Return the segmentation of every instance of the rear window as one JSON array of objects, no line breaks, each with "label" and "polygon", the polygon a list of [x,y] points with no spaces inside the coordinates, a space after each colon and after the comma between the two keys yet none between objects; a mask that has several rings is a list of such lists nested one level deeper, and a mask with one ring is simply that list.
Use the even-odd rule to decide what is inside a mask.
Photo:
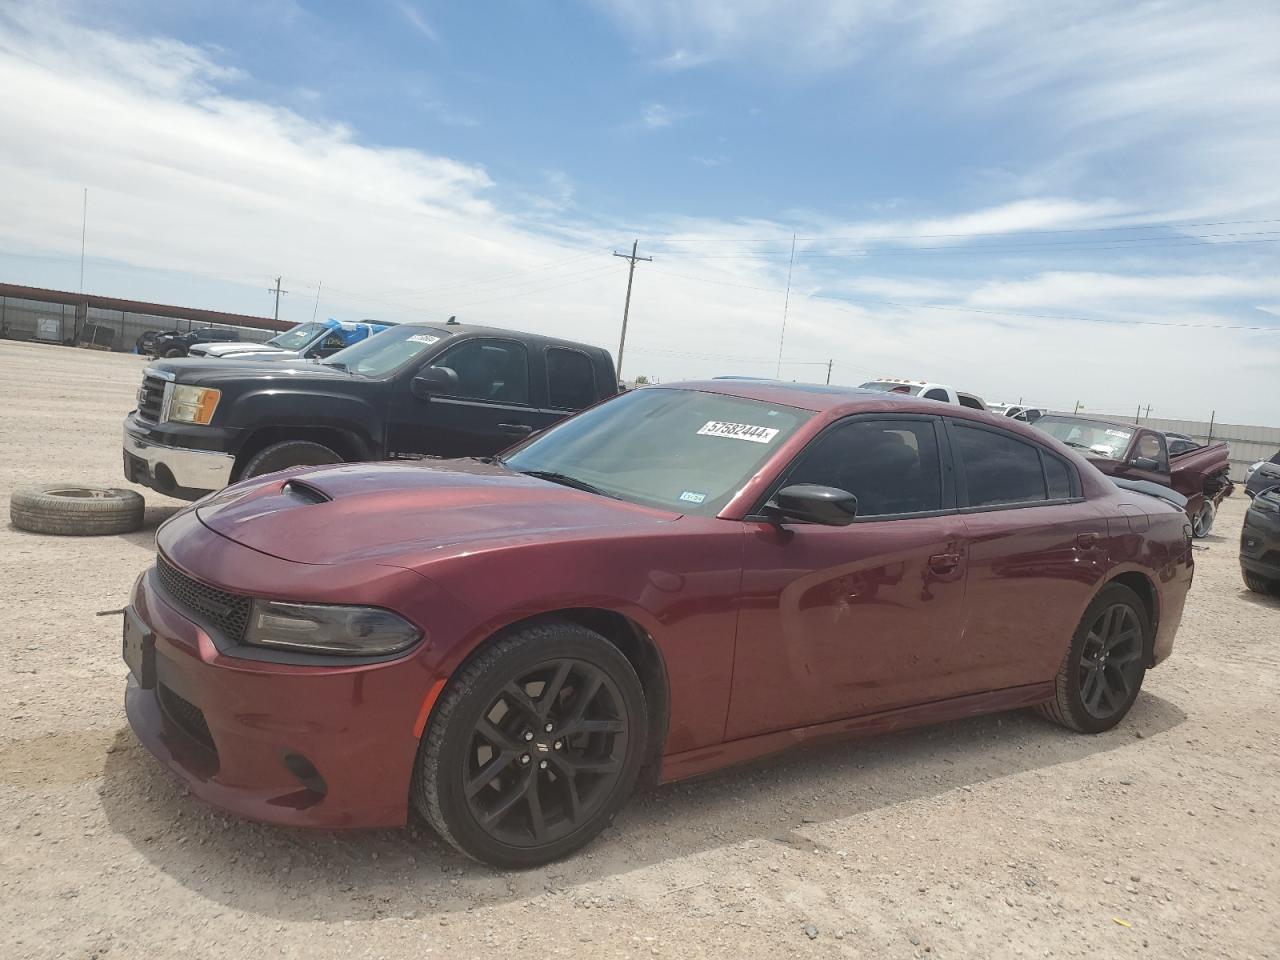
[{"label": "rear window", "polygon": [[918,395],[922,387],[914,384],[898,383],[890,381],[872,381],[860,385],[860,389],[909,394],[913,396]]},{"label": "rear window", "polygon": [[978,429],[960,424],[953,424],[953,432],[967,489],[967,504],[972,507],[995,506],[1042,501],[1046,499],[1046,479],[1037,447],[1010,436],[990,430]]},{"label": "rear window", "polygon": [[593,366],[589,358],[578,350],[553,347],[547,350],[546,357],[549,405],[555,409],[578,410],[593,404],[597,396]]}]

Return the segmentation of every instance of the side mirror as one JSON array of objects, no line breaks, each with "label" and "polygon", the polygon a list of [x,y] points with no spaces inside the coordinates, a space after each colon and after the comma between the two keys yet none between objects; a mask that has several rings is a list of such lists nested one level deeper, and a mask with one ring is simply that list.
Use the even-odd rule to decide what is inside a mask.
[{"label": "side mirror", "polygon": [[1129,461],[1129,465],[1136,469],[1147,471],[1159,471],[1160,465],[1159,461],[1153,458],[1139,456],[1135,456]]},{"label": "side mirror", "polygon": [[857,497],[847,491],[833,487],[810,484],[796,484],[781,488],[768,504],[782,520],[792,520],[832,526],[844,526],[853,522],[857,513]]},{"label": "side mirror", "polygon": [[448,367],[427,365],[418,370],[411,383],[411,389],[414,396],[420,399],[428,399],[433,395],[454,393],[457,388],[459,381],[456,371]]}]

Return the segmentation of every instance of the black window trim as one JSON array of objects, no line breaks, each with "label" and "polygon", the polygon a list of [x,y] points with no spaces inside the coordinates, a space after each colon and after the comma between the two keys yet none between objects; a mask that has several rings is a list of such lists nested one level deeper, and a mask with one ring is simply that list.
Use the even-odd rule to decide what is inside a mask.
[{"label": "black window trim", "polygon": [[468,343],[481,342],[513,343],[519,345],[524,352],[526,365],[527,400],[523,403],[515,403],[484,398],[467,397],[448,395],[432,396],[432,402],[482,405],[487,407],[520,410],[537,409],[533,401],[533,381],[531,361],[532,355],[527,342],[513,337],[491,336],[480,335],[464,337],[450,341],[447,347],[438,351],[433,357],[422,361],[416,369],[420,369],[425,366],[435,366],[454,350],[464,348]]},{"label": "black window trim", "polygon": [[[553,343],[546,345],[542,352],[543,370],[546,387],[546,407],[549,411],[560,412],[576,412],[586,409],[599,400],[600,390],[596,376],[596,364],[589,355],[580,349],[573,347]],[[586,360],[591,380],[592,394],[593,400],[585,406],[579,408],[554,406],[551,402],[551,379],[549,355],[552,350],[558,350],[577,354]]]},{"label": "black window trim", "polygon": [[[941,498],[942,506],[936,510],[854,517],[853,524],[935,517],[953,515],[958,512],[957,505],[956,471],[951,453],[950,439],[946,434],[941,416],[915,413],[887,414],[883,412],[855,414],[843,417],[827,425],[806,444],[779,473],[743,521],[775,523],[777,518],[764,514],[764,507],[785,484],[790,475],[826,436],[838,429],[857,421],[880,422],[928,421],[933,425],[942,480]],[[788,524],[798,523],[808,526],[823,526],[802,521],[787,520]]]},{"label": "black window trim", "polygon": [[[967,481],[958,449],[954,452],[954,467],[956,490],[957,513],[969,514],[1080,503],[1085,500],[1079,474],[1074,464],[1034,440],[994,426],[961,418],[944,417],[943,429],[951,440],[951,431],[959,428],[980,430],[1023,443],[1035,449],[1039,455],[1046,499],[1041,500],[973,506],[969,504]],[[1066,498],[1048,499],[1048,478],[1045,463],[1046,457],[1053,457],[1066,467],[1072,494]]]}]

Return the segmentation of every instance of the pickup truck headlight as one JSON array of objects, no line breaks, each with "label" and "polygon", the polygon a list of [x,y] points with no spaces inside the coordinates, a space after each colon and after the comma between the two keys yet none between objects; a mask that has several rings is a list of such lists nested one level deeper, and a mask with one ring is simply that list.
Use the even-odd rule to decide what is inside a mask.
[{"label": "pickup truck headlight", "polygon": [[165,420],[197,424],[208,424],[211,420],[220,398],[220,391],[216,389],[182,385],[174,385],[168,403]]},{"label": "pickup truck headlight", "polygon": [[304,652],[356,656],[378,656],[391,654],[407,649],[420,639],[421,633],[415,626],[392,612],[374,607],[292,603],[276,601],[254,600],[251,609],[244,642],[254,645]]}]

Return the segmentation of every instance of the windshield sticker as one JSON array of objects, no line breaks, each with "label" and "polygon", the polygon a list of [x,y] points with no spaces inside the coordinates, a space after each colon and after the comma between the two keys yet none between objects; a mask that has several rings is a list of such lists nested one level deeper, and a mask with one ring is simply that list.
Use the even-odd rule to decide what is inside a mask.
[{"label": "windshield sticker", "polygon": [[1108,429],[1104,431],[1106,435],[1121,438],[1123,439],[1129,437],[1129,432],[1115,429]]},{"label": "windshield sticker", "polygon": [[758,443],[767,444],[781,431],[776,428],[770,428],[745,424],[726,422],[710,421],[697,431],[697,435],[702,435],[726,437]]},{"label": "windshield sticker", "polygon": [[440,337],[428,334],[413,335],[407,338],[407,342],[423,343],[429,345],[433,344],[439,341]]},{"label": "windshield sticker", "polygon": [[685,491],[680,494],[679,500],[695,504],[702,504],[706,499],[707,494],[691,491]]}]

